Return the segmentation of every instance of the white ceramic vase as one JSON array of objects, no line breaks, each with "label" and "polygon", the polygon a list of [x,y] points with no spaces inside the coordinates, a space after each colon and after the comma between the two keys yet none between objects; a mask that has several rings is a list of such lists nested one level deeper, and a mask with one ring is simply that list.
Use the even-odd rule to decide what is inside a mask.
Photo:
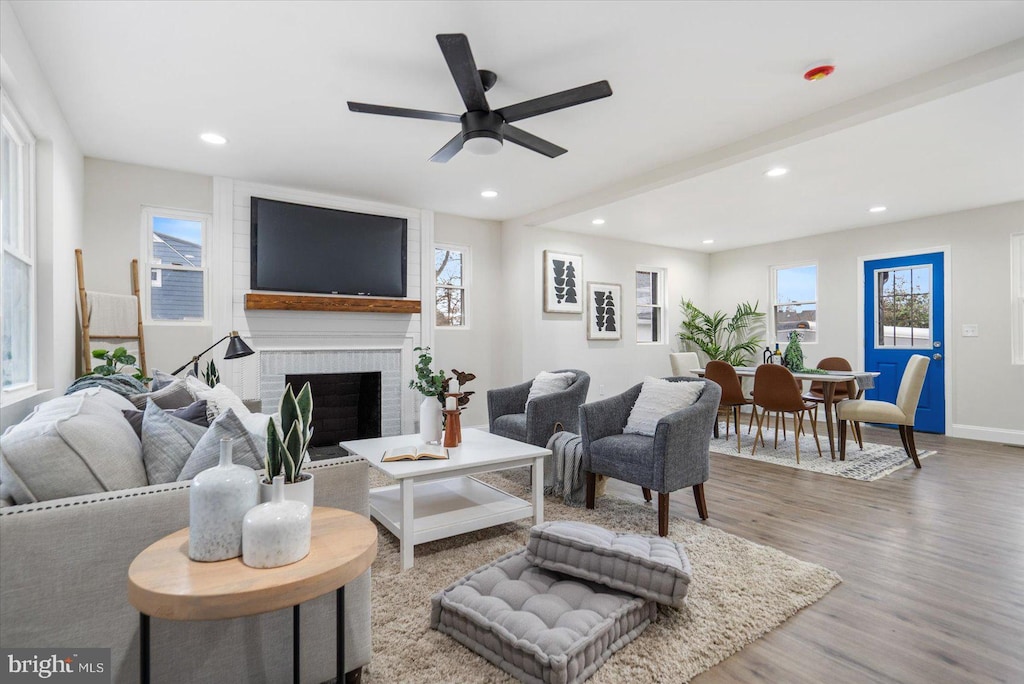
[{"label": "white ceramic vase", "polygon": [[[314,503],[314,477],[312,473],[305,472],[301,474],[298,482],[284,484],[284,499],[288,501],[296,501],[306,504],[312,510]],[[259,503],[267,503],[272,501],[273,495],[273,484],[260,477],[259,484]]]},{"label": "white ceramic vase", "polygon": [[274,477],[272,501],[251,508],[244,518],[242,541],[242,557],[245,565],[256,568],[272,568],[290,564],[299,561],[309,553],[311,536],[311,508],[301,502],[285,500],[284,495],[284,476]]},{"label": "white ceramic vase", "polygon": [[441,439],[442,415],[442,406],[435,396],[426,396],[421,404],[419,415],[419,432],[421,441],[425,443],[439,443]]},{"label": "white ceramic vase", "polygon": [[248,467],[232,464],[232,439],[225,438],[220,440],[220,457],[218,465],[201,472],[193,479],[190,489],[189,546],[189,557],[196,561],[218,561],[237,557],[242,554],[242,531],[244,515],[258,503],[258,477],[256,471]]}]

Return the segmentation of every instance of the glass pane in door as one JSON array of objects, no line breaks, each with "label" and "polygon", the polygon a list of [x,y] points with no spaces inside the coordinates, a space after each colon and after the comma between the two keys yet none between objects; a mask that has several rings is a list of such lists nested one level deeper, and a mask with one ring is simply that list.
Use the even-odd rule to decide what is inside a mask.
[{"label": "glass pane in door", "polygon": [[932,270],[930,265],[921,265],[875,271],[876,285],[875,289],[876,303],[876,347],[931,348],[933,339],[932,310]]}]

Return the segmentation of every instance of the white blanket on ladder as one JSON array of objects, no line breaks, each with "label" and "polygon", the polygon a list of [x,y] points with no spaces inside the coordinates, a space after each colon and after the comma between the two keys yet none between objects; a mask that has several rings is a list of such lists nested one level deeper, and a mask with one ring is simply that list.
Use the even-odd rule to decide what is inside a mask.
[{"label": "white blanket on ladder", "polygon": [[88,305],[89,337],[136,337],[138,333],[138,306],[136,297],[132,295],[121,295],[90,291],[86,291],[86,297]]}]

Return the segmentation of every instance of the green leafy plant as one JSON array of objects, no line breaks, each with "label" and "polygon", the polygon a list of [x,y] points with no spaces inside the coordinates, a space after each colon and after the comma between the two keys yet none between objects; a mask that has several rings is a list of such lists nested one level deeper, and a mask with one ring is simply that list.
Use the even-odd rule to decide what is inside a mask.
[{"label": "green leafy plant", "polygon": [[210,360],[202,372],[204,382],[210,387],[215,387],[220,381],[219,372],[213,360]]},{"label": "green leafy plant", "polygon": [[267,481],[271,483],[275,475],[284,475],[285,483],[294,483],[301,479],[301,470],[313,432],[311,421],[313,406],[313,401],[310,385],[307,381],[297,396],[289,383],[280,401],[279,410],[281,429],[280,433],[274,419],[269,420],[267,431],[267,455],[265,462]]},{"label": "green leafy plant", "polygon": [[417,378],[409,382],[409,388],[417,390],[425,396],[435,396],[443,405],[444,395],[448,381],[443,371],[433,372],[430,367],[433,360],[429,347],[415,347],[414,351],[420,352],[415,369]]},{"label": "green leafy plant", "polygon": [[785,350],[782,361],[784,366],[793,372],[799,372],[817,374],[827,374],[825,370],[804,367],[804,359],[801,342],[802,337],[796,330],[789,332],[789,341]]},{"label": "green leafy plant", "polygon": [[720,311],[709,314],[703,312],[688,299],[684,299],[680,306],[684,317],[678,336],[683,347],[702,352],[710,360],[723,360],[734,366],[746,365],[758,351],[763,340],[754,330],[762,324],[766,314],[757,310],[759,303],[740,302],[737,306],[735,312],[731,317]]},{"label": "green leafy plant", "polygon": [[[113,352],[103,349],[96,349],[92,351],[92,356],[97,359],[102,359],[104,363],[93,368],[90,374],[105,376],[120,374],[130,375],[143,383],[148,383],[152,378],[146,377],[136,366],[137,360],[135,356],[128,354],[126,347],[118,347]],[[128,373],[132,369],[135,373]]]}]

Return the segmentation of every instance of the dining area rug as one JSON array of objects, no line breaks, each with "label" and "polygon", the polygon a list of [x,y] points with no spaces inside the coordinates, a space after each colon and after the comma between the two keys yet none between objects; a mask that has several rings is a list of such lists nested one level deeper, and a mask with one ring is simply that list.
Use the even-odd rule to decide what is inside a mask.
[{"label": "dining area rug", "polygon": [[[636,681],[686,682],[775,628],[803,608],[817,602],[842,580],[835,572],[819,565],[800,560],[772,547],[760,545],[699,522],[671,518],[669,536],[684,545],[692,566],[693,577],[684,609],[659,607],[658,620],[635,640],[611,656],[588,681],[597,684]],[[432,595],[482,565],[525,545],[532,522],[528,519],[415,546],[415,566],[402,573],[397,539],[379,524],[379,554],[372,567],[372,660],[364,671],[363,682],[375,683],[428,682],[475,683],[516,681],[483,658],[429,626]],[[545,498],[545,520],[582,520],[618,531],[654,534],[657,529],[657,507],[607,495],[600,497],[594,510],[566,506],[556,497]],[[480,475],[479,479],[521,497],[528,497],[528,471],[519,469]],[[371,488],[388,483],[381,474],[371,470]]]},{"label": "dining area rug", "polygon": [[[823,456],[819,457],[813,436],[808,432],[800,436],[800,464],[796,462],[792,425],[787,429],[785,438],[780,432],[777,449],[773,448],[775,431],[766,427],[762,429],[765,446],[758,443],[755,455],[751,455],[756,428],[748,435],[745,427],[741,425],[742,451],[737,452],[735,435],[731,430],[729,438],[725,438],[725,422],[719,424],[721,438],[711,440],[710,450],[715,453],[739,457],[776,465],[863,481],[874,481],[913,464],[902,447],[865,442],[862,450],[852,439],[847,443],[846,461],[840,461],[838,455],[838,443],[836,461],[832,460],[829,454],[827,436],[819,420],[819,435]],[[918,458],[923,459],[936,453],[932,450],[918,450]]]}]

